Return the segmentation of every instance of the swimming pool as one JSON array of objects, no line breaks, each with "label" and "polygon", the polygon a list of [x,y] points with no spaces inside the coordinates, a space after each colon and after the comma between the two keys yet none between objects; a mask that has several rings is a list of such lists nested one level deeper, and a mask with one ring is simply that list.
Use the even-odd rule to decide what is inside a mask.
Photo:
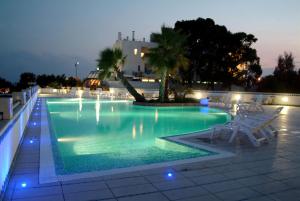
[{"label": "swimming pool", "polygon": [[50,98],[46,100],[49,117],[48,116],[52,140],[52,148],[54,157],[56,174],[60,175],[125,168],[194,158],[213,155],[217,153],[172,142],[163,137],[185,134],[207,129],[214,125],[227,122],[230,118],[228,114],[220,110],[206,107],[151,107],[135,106],[129,101],[116,101],[85,99],[76,99]]}]

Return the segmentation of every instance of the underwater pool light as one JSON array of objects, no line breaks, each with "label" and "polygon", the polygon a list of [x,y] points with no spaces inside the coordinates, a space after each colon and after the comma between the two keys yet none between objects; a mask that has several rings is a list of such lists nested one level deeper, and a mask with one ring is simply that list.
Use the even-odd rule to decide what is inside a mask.
[{"label": "underwater pool light", "polygon": [[27,187],[27,183],[26,182],[22,182],[24,183],[21,183],[21,187],[23,188]]}]

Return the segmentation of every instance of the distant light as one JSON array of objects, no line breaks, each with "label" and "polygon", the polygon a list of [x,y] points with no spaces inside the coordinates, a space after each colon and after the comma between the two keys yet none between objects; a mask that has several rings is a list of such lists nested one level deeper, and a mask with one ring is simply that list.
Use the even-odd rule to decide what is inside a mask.
[{"label": "distant light", "polygon": [[33,144],[33,140],[28,141],[31,143],[29,144]]},{"label": "distant light", "polygon": [[101,68],[97,67],[97,71],[101,70],[99,69]]},{"label": "distant light", "polygon": [[144,56],[144,52],[141,52],[141,58],[145,57]]},{"label": "distant light", "polygon": [[23,188],[27,187],[27,183],[23,182],[21,185],[22,189]]},{"label": "distant light", "polygon": [[36,126],[36,122],[34,122],[33,125]]},{"label": "distant light", "polygon": [[134,55],[137,55],[138,51],[138,49],[136,47],[134,50]]},{"label": "distant light", "polygon": [[173,177],[173,175],[170,171],[167,175],[169,177]]}]

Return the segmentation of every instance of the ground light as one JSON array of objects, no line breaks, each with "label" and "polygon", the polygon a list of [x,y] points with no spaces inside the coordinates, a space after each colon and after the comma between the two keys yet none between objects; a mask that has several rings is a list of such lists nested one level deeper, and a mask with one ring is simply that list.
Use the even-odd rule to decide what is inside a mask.
[{"label": "ground light", "polygon": [[167,173],[168,178],[169,177],[173,177],[173,175],[170,171],[169,173]]},{"label": "ground light", "polygon": [[33,140],[32,139],[29,141],[31,145],[32,143],[33,145]]},{"label": "ground light", "polygon": [[27,183],[26,182],[22,182],[21,185],[22,189],[23,188],[27,187]]}]

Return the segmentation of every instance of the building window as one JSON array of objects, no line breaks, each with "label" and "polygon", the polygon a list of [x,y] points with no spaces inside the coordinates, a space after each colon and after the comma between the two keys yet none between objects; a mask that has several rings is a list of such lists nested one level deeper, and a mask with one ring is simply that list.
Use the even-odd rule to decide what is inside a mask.
[{"label": "building window", "polygon": [[136,47],[134,50],[134,55],[137,55],[138,51],[138,49]]}]

